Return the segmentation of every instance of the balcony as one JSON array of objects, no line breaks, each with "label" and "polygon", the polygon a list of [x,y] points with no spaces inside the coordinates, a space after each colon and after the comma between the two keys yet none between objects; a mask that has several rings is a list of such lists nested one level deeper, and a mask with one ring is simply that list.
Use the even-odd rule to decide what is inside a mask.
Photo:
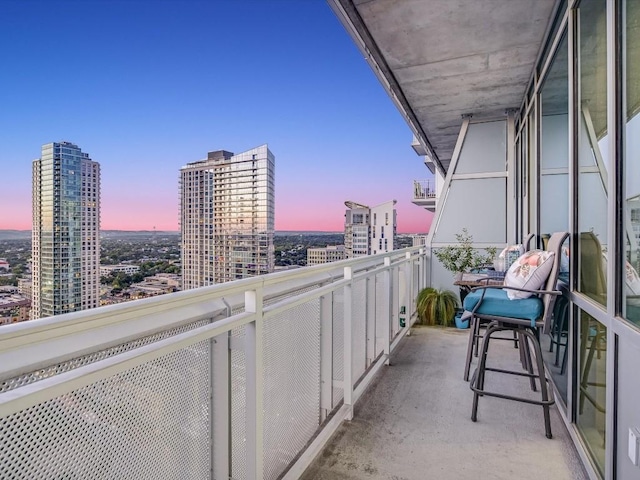
[{"label": "balcony", "polygon": [[420,206],[432,212],[435,212],[437,199],[436,196],[435,180],[414,180],[413,185],[413,197],[412,201],[415,205]]},{"label": "balcony", "polygon": [[340,433],[306,474],[306,478],[425,478],[425,472],[434,472],[434,478],[486,478],[517,471],[522,479],[533,472],[546,478],[582,478],[578,460],[561,421],[556,417],[553,441],[544,438],[541,409],[492,399],[482,401],[477,425],[468,420],[471,393],[462,378],[465,332],[418,328],[406,339],[414,316],[400,316],[401,306],[413,313],[415,295],[425,284],[428,257],[417,248],[410,249],[289,271],[3,327],[0,331],[0,417],[2,417],[0,478],[31,479],[70,478],[254,479],[299,478],[336,431]]}]

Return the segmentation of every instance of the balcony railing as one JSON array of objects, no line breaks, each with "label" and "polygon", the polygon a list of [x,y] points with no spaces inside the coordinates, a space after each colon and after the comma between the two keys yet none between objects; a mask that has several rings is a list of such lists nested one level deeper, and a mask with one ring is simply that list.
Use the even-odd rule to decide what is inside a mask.
[{"label": "balcony railing", "polygon": [[414,192],[413,196],[414,200],[418,200],[435,199],[436,195],[435,182],[431,180],[414,180]]},{"label": "balcony railing", "polygon": [[415,296],[425,283],[425,258],[416,247],[391,253],[305,268],[2,327],[0,331],[0,478],[25,479],[77,478],[157,479],[212,478],[254,479],[297,478],[343,420],[352,418],[353,406],[413,322]]},{"label": "balcony railing", "polygon": [[436,203],[437,201],[435,183],[433,180],[414,180],[413,185],[413,197],[412,202],[416,205],[424,208],[432,212],[434,212],[436,208]]}]

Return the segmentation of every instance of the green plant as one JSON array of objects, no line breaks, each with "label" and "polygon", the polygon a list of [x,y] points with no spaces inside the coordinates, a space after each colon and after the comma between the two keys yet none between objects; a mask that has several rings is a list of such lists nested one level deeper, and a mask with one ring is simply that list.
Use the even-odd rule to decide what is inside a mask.
[{"label": "green plant", "polygon": [[469,234],[466,228],[463,228],[461,233],[455,235],[459,245],[451,245],[433,250],[434,254],[445,268],[455,274],[457,273],[468,272],[483,265],[492,263],[498,250],[494,247],[489,247],[485,248],[486,254],[482,253],[473,248],[473,236]]},{"label": "green plant", "polygon": [[456,309],[458,306],[458,298],[456,294],[449,290],[440,290],[429,287],[421,290],[418,295],[416,308],[419,321],[421,324],[430,325],[440,324],[448,327],[453,321]]}]

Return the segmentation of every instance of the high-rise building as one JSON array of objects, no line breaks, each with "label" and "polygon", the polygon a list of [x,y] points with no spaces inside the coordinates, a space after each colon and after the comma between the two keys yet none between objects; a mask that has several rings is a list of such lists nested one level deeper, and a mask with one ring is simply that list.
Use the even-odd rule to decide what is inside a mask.
[{"label": "high-rise building", "polygon": [[311,248],[307,249],[307,266],[323,264],[343,260],[345,259],[345,245],[337,245],[335,246],[330,246],[318,248]]},{"label": "high-rise building", "polygon": [[350,258],[392,251],[395,249],[396,225],[396,212],[394,206],[397,201],[393,200],[374,207],[370,207],[350,201],[344,202],[348,209],[345,214],[345,248],[346,258]]},{"label": "high-rise building", "polygon": [[274,182],[275,158],[266,145],[235,155],[225,150],[209,152],[206,159],[190,163],[180,169],[182,270],[183,289],[189,289],[273,272],[275,264],[273,240],[274,230]]},{"label": "high-rise building", "polygon": [[32,318],[46,317],[95,307],[99,306],[100,212],[100,166],[77,146],[68,142],[43,144],[40,159],[33,160],[33,194],[32,258],[33,262]]}]

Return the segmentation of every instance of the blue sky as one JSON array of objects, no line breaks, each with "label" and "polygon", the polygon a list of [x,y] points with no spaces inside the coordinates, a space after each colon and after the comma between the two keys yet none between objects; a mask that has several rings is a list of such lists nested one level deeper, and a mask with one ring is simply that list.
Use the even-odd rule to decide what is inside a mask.
[{"label": "blue sky", "polygon": [[430,215],[410,202],[413,179],[426,178],[429,172],[410,147],[411,132],[330,7],[323,0],[169,0],[59,1],[3,0],[0,4],[0,60],[4,68],[0,76],[0,179],[0,228],[29,229],[31,221],[31,161],[39,157],[41,145],[52,141],[71,140],[102,164],[102,228],[178,230],[178,172],[181,165],[206,157],[207,151],[221,149],[239,152],[267,143],[276,157],[276,230],[342,230],[345,199],[373,205],[396,198],[399,231],[426,231]]}]

